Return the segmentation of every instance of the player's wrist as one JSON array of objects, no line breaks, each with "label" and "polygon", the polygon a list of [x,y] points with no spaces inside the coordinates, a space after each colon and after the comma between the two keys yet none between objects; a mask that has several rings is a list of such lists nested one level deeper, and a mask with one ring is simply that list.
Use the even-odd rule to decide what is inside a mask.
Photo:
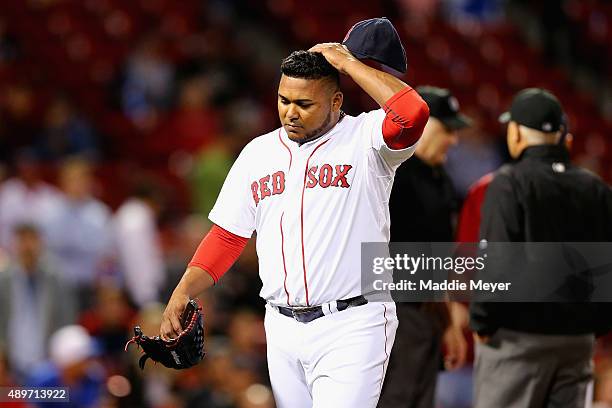
[{"label": "player's wrist", "polygon": [[186,270],[181,280],[173,292],[173,296],[187,296],[190,300],[196,297],[201,293],[208,288],[214,285],[214,280],[210,274],[200,267],[194,266],[189,266]]},{"label": "player's wrist", "polygon": [[188,300],[192,299],[192,297],[190,293],[186,290],[182,289],[177,286],[173,292],[172,293],[170,300]]},{"label": "player's wrist", "polygon": [[185,274],[176,286],[171,294],[170,301],[174,300],[185,299],[185,298],[190,299],[192,298],[192,294],[189,288],[191,286],[188,278],[187,280]]},{"label": "player's wrist", "polygon": [[354,57],[350,57],[346,59],[339,71],[344,73],[352,78],[354,74],[355,75],[361,71],[359,70],[369,69],[369,67],[365,64]]}]

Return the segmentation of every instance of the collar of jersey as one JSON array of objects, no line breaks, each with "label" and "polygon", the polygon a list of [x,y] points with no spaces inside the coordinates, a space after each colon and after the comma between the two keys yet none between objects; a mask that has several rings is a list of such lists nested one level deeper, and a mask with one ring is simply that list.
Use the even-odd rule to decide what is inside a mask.
[{"label": "collar of jersey", "polygon": [[290,144],[300,150],[304,150],[325,140],[329,139],[343,127],[343,122],[346,122],[346,114],[342,119],[337,122],[333,127],[324,134],[317,138],[313,140],[307,142],[301,145],[289,139],[288,135],[284,127],[280,127],[283,130],[284,138],[288,141],[292,143]]},{"label": "collar of jersey", "polygon": [[548,144],[546,145],[540,145],[530,146],[525,149],[520,155],[519,160],[528,159],[545,160],[553,160],[569,162],[570,160],[569,152],[564,146]]}]

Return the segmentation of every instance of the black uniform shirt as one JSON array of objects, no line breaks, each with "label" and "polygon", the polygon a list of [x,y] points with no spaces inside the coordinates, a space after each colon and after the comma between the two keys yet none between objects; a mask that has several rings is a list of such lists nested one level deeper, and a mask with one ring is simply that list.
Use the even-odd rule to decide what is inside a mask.
[{"label": "black uniform shirt", "polygon": [[389,205],[391,217],[391,242],[454,242],[452,220],[457,207],[454,190],[450,180],[442,166],[431,167],[417,157],[413,156],[399,167],[396,173]]},{"label": "black uniform shirt", "polygon": [[[503,166],[497,172],[486,193],[481,213],[480,238],[492,242],[612,242],[612,189],[594,174],[571,164],[567,150],[563,147],[552,145],[542,145],[527,148],[516,163]],[[606,309],[592,304],[475,303],[471,308],[471,327],[482,334],[490,334],[502,327],[526,332],[552,334],[580,334],[605,331],[612,326],[612,316],[605,317]]]}]

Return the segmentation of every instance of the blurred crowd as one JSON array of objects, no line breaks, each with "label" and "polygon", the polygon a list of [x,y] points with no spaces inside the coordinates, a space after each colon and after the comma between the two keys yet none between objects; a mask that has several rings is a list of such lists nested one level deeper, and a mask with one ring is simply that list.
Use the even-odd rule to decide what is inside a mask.
[{"label": "blurred crowd", "polygon": [[42,181],[39,162],[32,156],[19,157],[15,176],[4,181],[0,187],[0,224],[2,244],[0,283],[0,367],[0,385],[70,386],[72,401],[78,406],[154,406],[271,407],[271,394],[266,385],[265,342],[261,317],[263,309],[258,299],[258,281],[254,248],[249,248],[222,286],[206,295],[203,300],[209,353],[205,363],[187,372],[175,372],[159,366],[149,366],[144,374],[137,367],[139,351],[124,352],[124,344],[130,339],[133,325],[140,324],[146,334],[158,334],[163,306],[160,301],[166,299],[209,225],[201,215],[188,215],[162,232],[159,222],[163,201],[153,184],[142,183],[135,186],[133,193],[114,212],[94,195],[95,177],[90,160],[72,157],[61,162],[56,185]]},{"label": "blurred crowd", "polygon": [[[274,406],[267,373],[263,311],[253,238],[237,263],[203,299],[207,356],[201,365],[181,373],[150,364],[143,373],[137,366],[139,350],[123,351],[135,324],[141,325],[145,334],[158,334],[164,304],[210,224],[206,217],[238,152],[251,138],[277,126],[275,92],[280,60],[295,48],[306,48],[320,41],[337,41],[358,19],[386,15],[400,24],[409,57],[408,82],[412,85],[430,84],[454,88],[465,112],[475,121],[449,153],[447,168],[460,198],[466,194],[471,184],[507,160],[501,129],[492,124],[493,111],[509,99],[511,88],[502,92],[482,78],[482,87],[473,86],[480,78],[464,62],[455,60],[444,39],[462,34],[468,42],[486,35],[472,27],[491,27],[501,33],[505,2],[417,1],[356,2],[348,13],[346,3],[322,7],[327,12],[308,11],[293,19],[298,2],[234,0],[136,1],[100,0],[11,0],[0,3],[0,386],[69,386],[75,407],[156,407],[265,408]],[[609,105],[600,112],[589,111],[585,135],[576,134],[579,160],[606,178],[612,178],[612,142],[599,123],[612,130]],[[602,407],[612,406],[612,352],[602,342],[596,396]],[[596,38],[610,57],[611,15],[594,5]],[[348,114],[375,108],[351,83],[344,83]],[[488,62],[495,61],[497,49],[503,42],[492,42],[481,51]],[[566,55],[563,47],[546,46],[562,64]],[[603,61],[589,77],[610,71]],[[512,73],[529,78],[518,64]],[[428,47],[421,41],[432,34]]]},{"label": "blurred crowd", "polygon": [[[249,246],[222,286],[207,294],[203,300],[208,354],[204,363],[183,373],[150,364],[143,373],[138,367],[139,350],[123,351],[136,323],[148,334],[158,334],[163,305],[210,224],[205,218],[239,149],[252,137],[274,123],[274,95],[262,92],[276,79],[276,63],[283,54],[261,27],[242,26],[236,31],[225,5],[188,2],[174,9],[174,17],[160,18],[169,6],[163,2],[143,2],[137,12],[106,2],[29,1],[7,2],[0,10],[0,145],[0,386],[69,386],[73,406],[177,407],[182,406],[230,407],[273,407],[265,359],[265,338],[254,244]],[[78,13],[85,11],[98,18],[120,52],[110,74],[92,60],[93,85],[104,90],[90,98],[101,97],[102,109],[92,106],[62,80],[52,81],[56,64],[37,66],[40,55],[28,47],[31,39],[19,30],[39,17],[47,34],[67,43],[65,50],[50,50],[55,55],[64,51],[70,54],[69,76],[79,77],[78,61],[81,53],[104,54],[103,44],[85,28],[77,35]],[[152,27],[139,27],[132,13],[154,20]],[[190,18],[199,24],[197,30],[186,29]],[[272,56],[269,60],[257,56],[261,53]],[[130,41],[124,50],[120,40]]]}]

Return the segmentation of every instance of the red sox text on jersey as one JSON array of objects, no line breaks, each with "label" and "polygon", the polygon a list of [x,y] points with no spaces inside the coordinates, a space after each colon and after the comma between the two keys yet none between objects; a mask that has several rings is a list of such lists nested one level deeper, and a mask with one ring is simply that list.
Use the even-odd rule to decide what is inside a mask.
[{"label": "red sox text on jersey", "polygon": [[[349,164],[338,165],[324,164],[320,166],[311,166],[306,173],[307,180],[305,186],[307,188],[314,188],[318,186],[322,188],[335,187],[346,188],[350,187],[347,177],[349,172],[353,166]],[[251,190],[256,206],[262,200],[273,195],[279,195],[283,193],[285,189],[285,175],[284,171],[278,171],[270,175],[267,175],[251,183]]]}]

